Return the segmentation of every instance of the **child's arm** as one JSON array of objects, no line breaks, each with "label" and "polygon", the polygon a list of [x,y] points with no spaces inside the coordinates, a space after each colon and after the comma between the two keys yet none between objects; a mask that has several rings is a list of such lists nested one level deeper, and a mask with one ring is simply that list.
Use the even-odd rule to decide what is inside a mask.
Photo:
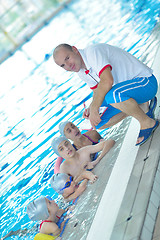
[{"label": "child's arm", "polygon": [[110,149],[114,146],[115,142],[114,140],[109,139],[109,140],[101,142],[100,144],[103,144],[103,148],[102,151],[95,161],[92,162],[94,168],[96,166],[97,164],[97,162],[98,164],[100,160],[105,156],[107,152],[109,152]]},{"label": "child's arm", "polygon": [[79,175],[79,176],[74,178],[75,182],[77,183],[83,180],[83,179],[87,179],[91,181],[91,183],[94,183],[97,179],[98,177],[94,174],[92,173],[94,172],[83,170]]},{"label": "child's arm", "polygon": [[28,229],[27,228],[23,229],[19,229],[15,231],[11,230],[10,232],[0,239],[1,240],[3,240],[9,237],[18,235],[21,236],[26,235],[28,233],[32,233],[37,230],[37,224],[35,224],[32,228]]},{"label": "child's arm", "polygon": [[24,232],[24,235],[27,231],[27,229],[21,230],[23,229],[19,229],[15,231],[11,230],[10,232],[0,239],[1,240],[3,240],[11,236],[15,236],[20,234],[21,236]]},{"label": "child's arm", "polygon": [[67,211],[63,209],[59,209],[59,211],[58,211],[60,215],[61,215]]},{"label": "child's arm", "polygon": [[90,145],[83,147],[77,151],[81,152],[81,154],[91,154],[102,151],[105,146],[105,150],[104,155],[114,146],[115,142],[114,140],[110,139],[108,140],[101,141],[101,142],[94,145]]},{"label": "child's arm", "polygon": [[115,145],[115,141],[111,139],[108,140],[101,143],[105,143],[104,144],[102,151],[98,157],[97,157],[96,161],[98,161],[98,162],[105,156],[107,152],[109,152],[110,149]]},{"label": "child's arm", "polygon": [[108,140],[102,141],[99,143],[95,145],[90,145],[82,148],[79,150],[83,151],[83,154],[90,154],[95,153],[101,151],[102,151],[100,155],[99,155],[95,161],[89,162],[88,161],[88,166],[86,166],[86,169],[91,169],[95,167],[97,163],[101,160],[106,153],[109,152],[110,149],[114,146],[115,142],[114,140],[110,139]]},{"label": "child's arm", "polygon": [[89,179],[84,179],[79,185],[78,187],[73,194],[69,195],[66,199],[65,197],[65,200],[70,201],[78,197],[79,196],[85,191],[88,180]]}]

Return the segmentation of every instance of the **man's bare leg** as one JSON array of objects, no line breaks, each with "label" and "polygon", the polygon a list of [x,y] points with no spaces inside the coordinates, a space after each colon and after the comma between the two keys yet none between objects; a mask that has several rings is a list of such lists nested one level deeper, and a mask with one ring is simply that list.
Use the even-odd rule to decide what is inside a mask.
[{"label": "man's bare leg", "polygon": [[[140,125],[140,129],[142,130],[143,129],[152,128],[155,124],[155,120],[152,119],[147,116],[138,104],[134,99],[131,98],[123,102],[110,104],[111,105],[116,108],[120,110],[126,114],[126,115],[131,116],[135,118],[139,121]],[[142,138],[138,138],[137,143],[141,142],[142,141],[144,137],[140,137]]]},{"label": "man's bare leg", "polygon": [[111,127],[123,120],[123,119],[127,117],[127,115],[125,113],[121,112],[115,115],[105,124],[99,128],[100,130]]},{"label": "man's bare leg", "polygon": [[[118,123],[127,117],[129,116],[125,114],[126,113],[121,112],[115,115],[105,124],[99,128],[100,130],[111,127]],[[148,112],[149,108],[149,102],[145,102],[147,103],[140,104],[139,107],[146,113]]]}]

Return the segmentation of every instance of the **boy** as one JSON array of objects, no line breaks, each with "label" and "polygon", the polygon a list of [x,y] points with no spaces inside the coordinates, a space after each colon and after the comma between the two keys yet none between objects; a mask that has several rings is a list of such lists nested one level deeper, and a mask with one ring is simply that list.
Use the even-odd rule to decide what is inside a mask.
[{"label": "boy", "polygon": [[[56,154],[64,158],[66,160],[61,164],[60,169],[60,173],[66,173],[69,175],[73,176],[74,179],[76,183],[80,182],[81,180],[86,179],[90,180],[92,183],[96,181],[98,177],[91,172],[86,170],[89,169],[93,169],[96,165],[110,149],[114,146],[115,142],[114,140],[106,140],[99,143],[95,145],[91,145],[83,147],[76,151],[74,147],[72,145],[69,140],[64,137],[60,136],[52,140],[51,146]],[[89,155],[100,151],[102,151],[100,155],[98,156],[96,160],[91,162],[90,156]]]},{"label": "boy", "polygon": [[66,201],[71,201],[77,198],[78,197],[85,191],[88,180],[86,179],[85,179],[81,182],[78,184],[76,184],[72,176],[67,175],[69,174],[63,173],[58,173],[54,175],[53,175],[50,182],[51,186],[55,191],[63,196]]}]

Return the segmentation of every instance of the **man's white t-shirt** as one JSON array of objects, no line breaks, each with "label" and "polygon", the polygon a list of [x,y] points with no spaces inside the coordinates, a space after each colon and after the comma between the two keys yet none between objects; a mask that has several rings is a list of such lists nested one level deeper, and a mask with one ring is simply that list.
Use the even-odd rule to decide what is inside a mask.
[{"label": "man's white t-shirt", "polygon": [[151,76],[153,71],[151,69],[141,62],[139,60],[129,53],[117,47],[102,43],[103,44],[96,44],[88,47],[84,49],[79,49],[79,51],[87,68],[87,72],[85,69],[81,69],[78,73],[79,77],[87,83],[91,89],[92,89],[96,88],[100,80],[100,76],[103,71],[108,67],[110,67],[114,81],[114,85],[121,82],[139,77],[147,77]]}]

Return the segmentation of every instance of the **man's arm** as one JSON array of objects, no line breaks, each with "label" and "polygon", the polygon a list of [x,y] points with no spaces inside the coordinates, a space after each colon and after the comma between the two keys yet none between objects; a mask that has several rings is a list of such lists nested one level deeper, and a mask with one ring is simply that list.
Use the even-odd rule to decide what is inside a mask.
[{"label": "man's arm", "polygon": [[[89,119],[90,113],[90,106],[89,108],[85,108],[84,112],[83,113],[83,118],[88,119]],[[94,99],[94,95],[96,94],[96,89],[91,90],[93,91],[93,97]],[[92,101],[93,101],[93,100],[92,99]]]},{"label": "man's arm", "polygon": [[109,91],[112,88],[113,84],[113,77],[111,72],[110,67],[108,67],[101,73],[100,80],[100,81],[96,90],[94,91],[93,98],[92,102],[90,106],[90,113],[89,118],[92,126],[93,126],[94,129],[95,127],[101,120],[99,116],[99,111],[98,113],[99,108],[101,105],[105,97],[105,96]]}]

